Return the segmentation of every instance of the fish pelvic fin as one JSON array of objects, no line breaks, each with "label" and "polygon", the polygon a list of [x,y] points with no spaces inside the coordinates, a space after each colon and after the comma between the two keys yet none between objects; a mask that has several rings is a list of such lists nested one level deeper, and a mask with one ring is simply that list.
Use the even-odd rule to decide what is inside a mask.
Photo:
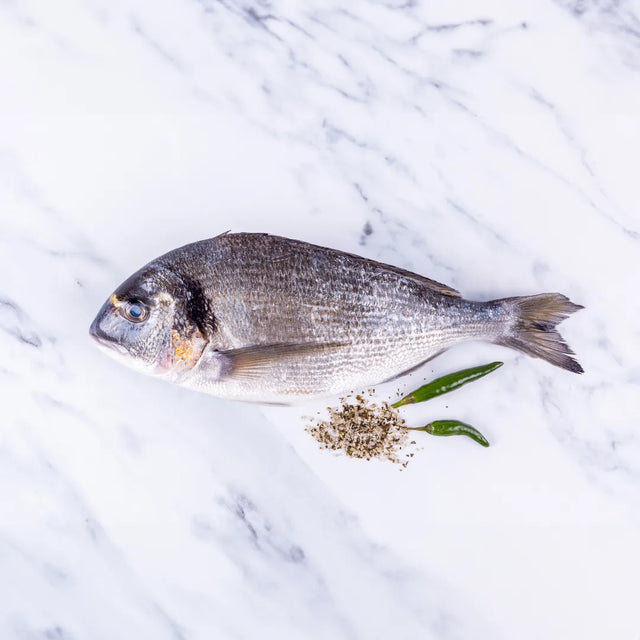
[{"label": "fish pelvic fin", "polygon": [[572,302],[564,295],[557,293],[546,293],[537,295],[507,298],[493,301],[494,304],[500,304],[511,311],[515,318],[515,322],[507,332],[495,340],[495,342],[518,350],[531,356],[541,358],[561,368],[576,373],[584,373],[583,368],[575,358],[574,353],[556,329],[557,325],[572,314],[585,307]]}]

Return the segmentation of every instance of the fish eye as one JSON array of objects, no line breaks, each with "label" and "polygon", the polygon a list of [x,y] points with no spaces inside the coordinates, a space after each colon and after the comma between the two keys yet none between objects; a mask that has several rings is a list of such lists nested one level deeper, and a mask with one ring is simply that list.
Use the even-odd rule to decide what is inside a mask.
[{"label": "fish eye", "polygon": [[138,323],[145,321],[148,316],[148,307],[139,301],[130,301],[123,304],[119,307],[121,314],[126,319],[131,322]]}]

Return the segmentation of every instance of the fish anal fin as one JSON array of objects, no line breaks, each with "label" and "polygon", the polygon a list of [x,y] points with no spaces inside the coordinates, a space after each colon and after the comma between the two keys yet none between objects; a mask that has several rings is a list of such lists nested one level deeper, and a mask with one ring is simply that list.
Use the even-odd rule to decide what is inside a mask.
[{"label": "fish anal fin", "polygon": [[446,351],[446,348],[438,351],[424,360],[421,361],[417,364],[391,377],[384,380],[381,384],[387,383],[400,378],[406,375],[413,373],[422,367],[423,365],[437,357]]}]

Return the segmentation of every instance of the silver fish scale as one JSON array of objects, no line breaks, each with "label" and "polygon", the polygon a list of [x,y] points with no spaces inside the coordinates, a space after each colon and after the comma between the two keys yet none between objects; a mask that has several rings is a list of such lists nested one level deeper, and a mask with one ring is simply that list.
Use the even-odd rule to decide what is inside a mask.
[{"label": "silver fish scale", "polygon": [[219,351],[264,345],[323,343],[340,347],[284,358],[268,367],[267,375],[243,377],[217,377],[214,363],[200,362],[182,384],[222,396],[265,401],[289,401],[291,397],[324,394],[365,387],[413,368],[452,344],[471,338],[491,339],[499,335],[508,319],[501,307],[488,303],[471,302],[442,291],[443,287],[413,274],[353,255],[284,238],[261,234],[227,234],[175,250],[153,261],[198,284],[206,295],[215,318],[215,331],[210,346]]}]

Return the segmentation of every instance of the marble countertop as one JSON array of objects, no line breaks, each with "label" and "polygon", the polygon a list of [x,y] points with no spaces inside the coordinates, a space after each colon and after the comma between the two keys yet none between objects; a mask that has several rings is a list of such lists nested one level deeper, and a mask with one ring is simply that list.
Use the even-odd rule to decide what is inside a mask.
[{"label": "marble countertop", "polygon": [[[640,8],[637,3],[566,0],[514,3],[460,1],[435,5],[412,1],[165,0],[124,3],[104,0],[14,1],[0,3],[0,611],[0,639],[11,640],[408,639],[639,639],[637,596],[640,591],[640,305],[637,292],[640,273]],[[507,349],[482,343],[458,346],[395,385],[413,389],[423,378],[498,359],[506,363],[497,373],[444,399],[406,409],[412,422],[455,416],[475,424],[492,442],[486,450],[467,440],[428,438],[406,471],[384,462],[355,461],[320,450],[304,429],[305,417],[323,407],[265,408],[209,398],[127,370],[97,351],[86,330],[112,288],[141,265],[168,249],[227,230],[278,233],[396,264],[453,286],[474,300],[559,290],[587,308],[561,326],[587,373],[578,377]]]}]

